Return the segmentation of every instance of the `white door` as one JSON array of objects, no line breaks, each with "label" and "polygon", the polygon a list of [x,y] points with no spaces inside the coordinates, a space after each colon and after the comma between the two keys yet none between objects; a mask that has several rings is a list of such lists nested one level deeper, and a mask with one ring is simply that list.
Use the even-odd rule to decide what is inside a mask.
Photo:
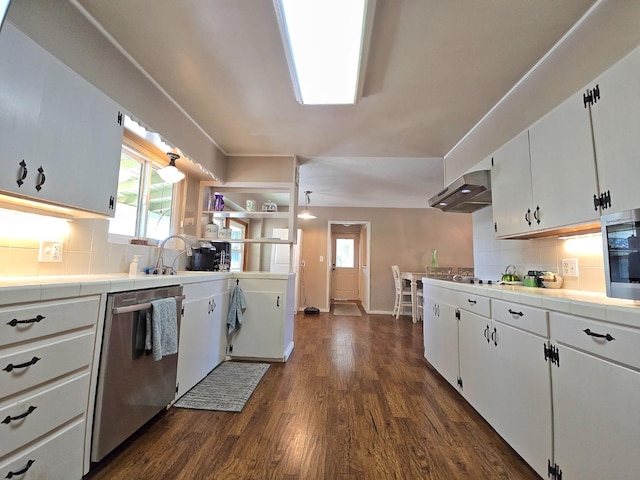
[{"label": "white door", "polygon": [[466,311],[461,309],[459,325],[459,359],[460,376],[462,380],[462,394],[467,400],[490,424],[495,424],[497,417],[494,402],[493,386],[495,371],[494,365],[496,361],[495,342],[490,339],[493,332],[493,322],[489,319]]},{"label": "white door", "polygon": [[[525,215],[532,207],[532,188],[530,166],[528,131],[524,131],[501,147],[492,155],[493,163],[491,172],[493,219],[497,225],[496,236],[502,236],[510,234],[527,232],[533,229],[525,219]],[[530,216],[533,222],[532,213]]]},{"label": "white door", "polygon": [[547,462],[552,456],[551,384],[550,380],[549,363],[544,358],[543,345],[548,342],[541,337],[494,321],[492,335],[497,345],[495,349],[496,359],[494,366],[492,386],[486,386],[493,394],[493,405],[495,413],[492,425],[511,447],[525,459],[539,475],[545,478],[547,473]]},{"label": "white door", "polygon": [[547,229],[599,220],[599,212],[594,208],[593,195],[597,192],[595,162],[591,134],[589,113],[584,107],[581,94],[572,96],[535,124],[529,130],[532,181],[534,202],[532,209],[540,208],[532,228],[537,229]]},{"label": "white door", "polygon": [[432,298],[424,298],[424,320],[423,325],[424,355],[427,360],[454,388],[458,388],[457,381],[459,373],[458,362],[458,322],[455,316],[455,307],[440,302]]},{"label": "white door", "polygon": [[332,235],[333,250],[332,271],[332,299],[345,300],[355,300],[359,299],[359,254],[358,249],[359,241],[359,235],[354,233],[337,233]]},{"label": "white door", "polygon": [[611,206],[602,213],[617,212],[638,207],[639,201],[638,197],[637,180],[640,176],[640,162],[637,155],[640,150],[640,138],[638,126],[640,122],[640,91],[637,80],[640,73],[640,50],[636,49],[591,84],[589,88],[599,85],[601,99],[591,109],[597,158],[600,192],[611,192]]},{"label": "white door", "polygon": [[640,411],[637,406],[640,395],[640,372],[610,362],[568,347],[559,347],[560,365],[551,366],[553,390],[554,428],[554,461],[562,470],[563,478],[587,480],[638,478],[640,470],[640,458],[637,451],[640,444]]}]

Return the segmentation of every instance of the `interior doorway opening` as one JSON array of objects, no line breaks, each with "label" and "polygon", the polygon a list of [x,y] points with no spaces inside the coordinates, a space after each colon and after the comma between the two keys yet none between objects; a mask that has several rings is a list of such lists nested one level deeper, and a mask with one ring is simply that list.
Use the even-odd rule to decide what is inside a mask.
[{"label": "interior doorway opening", "polygon": [[331,221],[328,228],[329,236],[328,241],[327,264],[328,268],[327,277],[328,293],[327,304],[330,308],[334,301],[353,301],[361,304],[365,312],[369,312],[370,302],[369,296],[370,284],[370,222],[356,221]]}]

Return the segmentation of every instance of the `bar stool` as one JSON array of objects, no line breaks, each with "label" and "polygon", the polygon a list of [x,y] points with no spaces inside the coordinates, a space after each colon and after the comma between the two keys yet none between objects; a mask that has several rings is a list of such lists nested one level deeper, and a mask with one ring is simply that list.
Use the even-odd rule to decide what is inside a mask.
[{"label": "bar stool", "polygon": [[411,311],[412,306],[411,293],[411,289],[405,286],[400,274],[400,268],[396,265],[391,265],[395,287],[395,302],[392,315],[397,319],[398,319],[400,315],[404,313],[406,306]]}]

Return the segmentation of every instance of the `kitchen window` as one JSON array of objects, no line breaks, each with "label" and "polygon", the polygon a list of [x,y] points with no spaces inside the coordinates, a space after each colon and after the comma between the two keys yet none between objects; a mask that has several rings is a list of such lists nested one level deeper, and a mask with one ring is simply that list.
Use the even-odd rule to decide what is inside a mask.
[{"label": "kitchen window", "polygon": [[110,220],[109,231],[110,235],[115,238],[147,238],[161,240],[169,236],[175,230],[172,220],[178,217],[174,211],[176,207],[175,197],[180,184],[165,183],[156,171],[168,161],[162,157],[163,152],[143,139],[125,130],[124,142],[121,155],[117,197],[115,216]]}]

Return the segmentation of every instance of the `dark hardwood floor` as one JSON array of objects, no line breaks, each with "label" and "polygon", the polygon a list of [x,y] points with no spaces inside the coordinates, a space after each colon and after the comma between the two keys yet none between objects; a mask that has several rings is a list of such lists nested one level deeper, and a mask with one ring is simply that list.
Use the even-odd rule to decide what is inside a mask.
[{"label": "dark hardwood floor", "polygon": [[498,479],[521,480],[540,478],[432,368],[423,357],[422,324],[412,324],[408,316],[397,320],[388,315],[338,316],[323,313],[318,316],[297,315],[295,327],[295,350],[287,363],[272,365],[241,413],[212,412],[172,408],[160,415],[93,469],[87,477],[94,480],[227,479],[345,480],[368,479]]}]

